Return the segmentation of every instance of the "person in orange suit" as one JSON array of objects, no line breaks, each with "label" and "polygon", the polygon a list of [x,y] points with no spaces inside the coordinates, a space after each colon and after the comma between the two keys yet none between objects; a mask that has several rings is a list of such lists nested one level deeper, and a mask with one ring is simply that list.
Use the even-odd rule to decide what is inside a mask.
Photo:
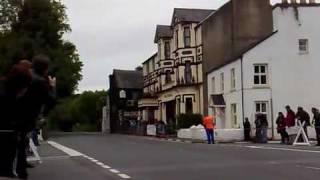
[{"label": "person in orange suit", "polygon": [[206,116],[205,118],[204,116],[203,122],[204,128],[205,126],[207,136],[208,144],[215,144],[214,136],[215,120],[214,116]]}]

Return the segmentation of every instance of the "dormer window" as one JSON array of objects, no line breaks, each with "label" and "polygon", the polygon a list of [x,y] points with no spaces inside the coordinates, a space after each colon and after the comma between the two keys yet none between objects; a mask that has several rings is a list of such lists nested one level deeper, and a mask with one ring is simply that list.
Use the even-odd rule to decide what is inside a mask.
[{"label": "dormer window", "polygon": [[186,47],[190,47],[191,45],[191,34],[190,27],[184,27],[184,46]]}]

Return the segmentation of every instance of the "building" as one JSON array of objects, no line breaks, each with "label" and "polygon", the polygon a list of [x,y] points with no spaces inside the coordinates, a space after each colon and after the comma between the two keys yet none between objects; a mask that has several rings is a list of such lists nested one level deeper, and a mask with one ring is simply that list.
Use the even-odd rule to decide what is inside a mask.
[{"label": "building", "polygon": [[[273,8],[272,12],[273,18],[273,31],[257,42],[242,51],[237,57],[230,59],[223,64],[212,68],[208,73],[207,80],[208,92],[207,96],[210,97],[208,112],[217,116],[218,124],[218,128],[242,128],[243,118],[248,117],[252,124],[257,113],[263,113],[268,119],[270,128],[274,130],[276,126],[274,121],[279,112],[285,112],[285,106],[290,105],[295,111],[298,106],[302,106],[310,113],[312,107],[320,107],[320,85],[318,82],[320,62],[320,52],[318,49],[320,46],[320,24],[313,20],[320,17],[320,5],[311,1],[311,3],[288,3],[276,4]],[[275,135],[273,130],[271,135]]]},{"label": "building", "polygon": [[138,99],[142,97],[143,83],[143,78],[142,71],[138,69],[134,71],[124,70],[114,70],[112,75],[109,76],[110,87],[109,92],[110,116],[110,121],[111,133],[122,132],[126,132],[127,130],[128,121],[133,120],[137,120],[139,116],[138,105]]},{"label": "building", "polygon": [[214,10],[196,9],[184,9],[176,8],[173,13],[171,25],[157,25],[154,42],[158,47],[158,51],[143,63],[144,79],[144,97],[139,102],[139,107],[143,115],[142,119],[146,121],[153,119],[162,120],[168,123],[175,123],[176,115],[184,113],[202,113],[203,111],[202,77],[202,43],[201,28],[197,24],[214,12]]},{"label": "building", "polygon": [[270,0],[231,0],[225,4],[200,23],[201,29],[203,49],[203,73],[204,89],[203,87],[204,102],[203,106],[206,107],[204,113],[207,114],[207,108],[210,97],[207,97],[208,91],[206,74],[213,68],[221,66],[235,57],[244,50],[256,43],[272,32],[272,8],[270,4]]}]

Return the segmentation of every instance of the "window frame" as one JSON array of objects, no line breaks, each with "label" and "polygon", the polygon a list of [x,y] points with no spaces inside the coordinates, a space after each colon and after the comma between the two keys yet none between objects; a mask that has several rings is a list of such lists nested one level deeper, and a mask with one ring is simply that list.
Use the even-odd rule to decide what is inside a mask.
[{"label": "window frame", "polygon": [[170,41],[165,41],[164,46],[164,51],[165,59],[170,59],[171,53],[171,48]]},{"label": "window frame", "polygon": [[232,103],[231,106],[231,110],[230,108],[231,112],[231,118],[232,128],[234,128],[238,129],[239,127],[238,121],[237,108],[238,108],[236,103]]},{"label": "window frame", "polygon": [[[254,86],[259,87],[265,87],[269,85],[268,66],[268,64],[254,64],[253,67],[254,74],[253,77],[253,82]],[[262,78],[265,77],[265,84],[262,83]],[[254,82],[256,81],[256,77],[258,77],[259,82],[258,83]],[[264,67],[265,71],[263,73],[262,71],[262,67]],[[256,68],[258,68],[258,72],[256,72]]]},{"label": "window frame", "polygon": [[216,77],[212,77],[211,80],[211,88],[212,88],[211,92],[212,94],[216,94]]},{"label": "window frame", "polygon": [[301,54],[305,54],[309,53],[309,39],[305,38],[302,38],[298,40],[298,46],[300,55]]},{"label": "window frame", "polygon": [[165,84],[168,84],[172,82],[171,71],[170,70],[166,70],[165,73]]},{"label": "window frame", "polygon": [[[186,97],[185,100],[185,113],[188,114],[192,114],[193,112],[193,98],[191,97]],[[190,112],[189,109],[188,105],[190,99],[191,105],[190,103],[191,107],[190,105]]]},{"label": "window frame", "polygon": [[191,84],[192,82],[192,63],[190,61],[186,61],[185,63],[184,70],[184,74],[185,78],[184,76],[185,82],[187,84]]},{"label": "window frame", "polygon": [[220,89],[221,93],[224,93],[225,88],[224,85],[224,73],[222,73],[224,72],[220,73]]},{"label": "window frame", "polygon": [[179,49],[179,29],[176,29],[175,35],[176,33],[175,37],[176,49]]},{"label": "window frame", "polygon": [[235,72],[235,68],[233,68],[229,71],[231,71],[231,91],[234,91],[236,88],[236,81]]},{"label": "window frame", "polygon": [[191,47],[191,28],[189,26],[185,26],[183,29],[184,41],[184,47]]},{"label": "window frame", "polygon": [[[256,118],[258,114],[262,114],[265,115],[267,120],[268,120],[269,116],[269,102],[267,101],[256,101],[254,102],[255,106],[254,109],[255,107],[255,118]],[[265,106],[265,113],[263,110],[263,103]],[[257,106],[258,104],[260,109],[258,112],[257,108]]]}]

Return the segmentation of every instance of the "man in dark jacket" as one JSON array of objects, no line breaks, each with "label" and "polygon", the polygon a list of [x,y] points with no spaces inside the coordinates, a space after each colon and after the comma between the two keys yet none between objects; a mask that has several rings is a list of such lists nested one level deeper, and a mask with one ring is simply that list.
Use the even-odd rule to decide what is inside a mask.
[{"label": "man in dark jacket", "polygon": [[244,125],[244,131],[245,141],[250,141],[251,139],[250,135],[251,133],[251,125],[248,118],[245,118],[245,121],[243,125]]},{"label": "man in dark jacket", "polygon": [[18,120],[19,120],[17,115],[20,114],[21,110],[18,105],[22,96],[23,96],[27,89],[31,81],[30,64],[26,63],[21,63],[14,65],[6,77],[0,80],[0,142],[2,143],[2,147],[0,149],[0,177],[14,177],[13,170],[13,163],[16,152],[17,143],[18,139],[16,130],[17,128]]},{"label": "man in dark jacket", "polygon": [[20,140],[18,144],[18,153],[17,172],[19,177],[25,179],[28,177],[27,170],[26,171],[27,165],[27,158],[25,150],[28,144],[27,134],[31,131],[36,127],[36,122],[42,110],[45,105],[53,104],[55,97],[55,78],[48,77],[48,71],[50,59],[44,55],[37,55],[32,60],[32,81],[23,99],[22,106],[24,110],[23,114],[24,118],[20,126]]},{"label": "man in dark jacket", "polygon": [[[301,125],[304,123],[304,126],[303,127],[307,137],[308,137],[307,127],[310,126],[310,117],[308,113],[301,107],[298,107],[297,113],[296,116],[299,121],[300,121]],[[303,138],[302,135],[300,135],[299,140],[299,142],[303,142]]]},{"label": "man in dark jacket", "polygon": [[317,146],[320,146],[320,113],[318,109],[314,108],[312,108],[312,112],[314,116],[313,119],[315,127],[316,134],[317,140]]}]

